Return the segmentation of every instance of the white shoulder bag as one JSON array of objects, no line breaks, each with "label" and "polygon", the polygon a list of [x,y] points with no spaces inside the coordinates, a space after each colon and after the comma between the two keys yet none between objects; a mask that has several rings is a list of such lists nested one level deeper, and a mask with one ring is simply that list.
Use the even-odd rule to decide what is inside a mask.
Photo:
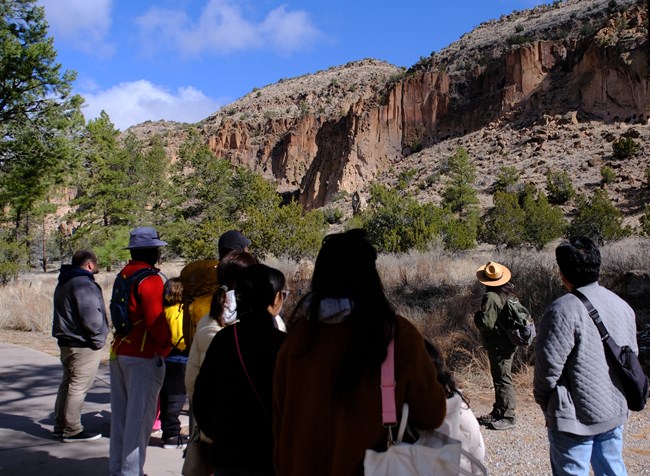
[{"label": "white shoulder bag", "polygon": [[[396,427],[394,361],[394,339],[389,343],[387,356],[381,367],[382,413],[383,425],[388,429],[388,449],[384,452],[377,452],[370,449],[366,450],[364,461],[364,475],[369,476],[460,476],[473,476],[478,473],[487,476],[487,470],[483,464],[470,453],[462,449],[461,442],[436,431],[421,432],[419,438],[412,444],[402,442],[407,425],[409,409],[406,401],[403,406],[401,419],[396,441],[392,437],[392,428]],[[468,458],[479,472],[473,473],[461,468],[460,463],[461,454]]]}]

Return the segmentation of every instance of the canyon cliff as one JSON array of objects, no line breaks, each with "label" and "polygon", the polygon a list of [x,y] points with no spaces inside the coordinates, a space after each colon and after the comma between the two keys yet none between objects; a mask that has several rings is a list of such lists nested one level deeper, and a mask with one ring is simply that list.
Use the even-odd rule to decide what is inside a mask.
[{"label": "canyon cliff", "polygon": [[[408,70],[369,58],[297,78],[286,79],[249,93],[196,125],[216,156],[265,175],[277,183],[279,192],[293,192],[306,208],[320,208],[344,194],[365,191],[371,182],[408,163],[407,158],[440,144],[484,130],[494,137],[506,128],[522,131],[568,114],[573,125],[584,123],[641,125],[646,130],[650,113],[650,74],[648,60],[647,10],[644,1],[570,0],[510,14],[484,23],[442,51],[422,59]],[[431,170],[440,158],[432,158]]]}]

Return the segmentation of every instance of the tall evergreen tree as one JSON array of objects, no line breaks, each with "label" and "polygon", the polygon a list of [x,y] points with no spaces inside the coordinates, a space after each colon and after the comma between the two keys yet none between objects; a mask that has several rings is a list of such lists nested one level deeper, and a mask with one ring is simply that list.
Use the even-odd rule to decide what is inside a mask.
[{"label": "tall evergreen tree", "polygon": [[443,205],[456,213],[465,214],[478,203],[477,193],[474,187],[474,182],[476,178],[476,168],[472,163],[467,150],[463,147],[459,147],[453,156],[448,159],[448,168],[449,178],[442,195],[443,201]]},{"label": "tall evergreen tree", "polygon": [[128,226],[135,223],[139,204],[134,196],[133,185],[137,179],[136,168],[133,164],[138,162],[139,157],[132,157],[139,152],[134,146],[129,149],[122,146],[118,141],[119,131],[115,128],[108,115],[103,110],[99,117],[88,122],[85,138],[84,176],[79,179],[79,197],[72,203],[78,207],[74,218],[80,222],[82,228],[87,231],[98,226]]},{"label": "tall evergreen tree", "polygon": [[44,18],[44,9],[36,5],[36,0],[0,0],[0,7],[0,113],[0,205],[10,212],[4,219],[14,221],[16,238],[22,240],[29,236],[30,213],[37,202],[46,196],[52,186],[61,182],[74,163],[75,153],[74,142],[84,123],[80,108],[83,101],[80,96],[71,95],[71,86],[76,74],[71,71],[62,71],[60,64],[56,63],[56,52],[53,46],[53,40],[47,36],[48,26]]}]

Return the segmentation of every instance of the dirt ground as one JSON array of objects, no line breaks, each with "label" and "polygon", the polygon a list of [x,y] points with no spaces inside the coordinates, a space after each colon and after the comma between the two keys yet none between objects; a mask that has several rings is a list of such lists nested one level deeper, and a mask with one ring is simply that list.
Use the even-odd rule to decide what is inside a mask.
[{"label": "dirt ground", "polygon": [[[490,474],[494,476],[547,475],[551,473],[548,461],[548,445],[543,415],[534,401],[532,393],[532,371],[523,371],[516,375],[517,395],[517,414],[518,422],[515,428],[507,431],[495,431],[482,429],[486,450],[486,464]],[[643,412],[631,412],[624,431],[624,458],[629,476],[650,476],[650,411],[647,407]],[[471,408],[477,416],[487,413],[492,409],[493,394],[489,374],[467,375],[457,375],[457,379],[470,399]],[[0,341],[32,348],[58,358],[59,352],[55,339],[45,333],[25,332],[0,329]]]}]

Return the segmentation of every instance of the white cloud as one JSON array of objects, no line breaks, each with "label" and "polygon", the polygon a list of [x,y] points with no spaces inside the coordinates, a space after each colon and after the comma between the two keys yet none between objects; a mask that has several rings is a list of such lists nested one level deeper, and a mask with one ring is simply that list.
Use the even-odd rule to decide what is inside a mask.
[{"label": "white cloud", "polygon": [[269,12],[262,21],[258,22],[245,18],[240,8],[229,0],[209,0],[197,21],[193,21],[185,12],[154,7],[136,19],[146,52],[150,54],[157,49],[175,49],[182,55],[195,57],[203,53],[225,54],[248,49],[266,49],[286,55],[307,48],[325,37],[312,22],[307,11],[290,11],[283,5]]},{"label": "white cloud", "polygon": [[45,7],[46,18],[50,26],[50,31],[56,39],[64,41],[72,47],[97,57],[108,58],[115,53],[115,45],[107,41],[106,37],[111,26],[111,21],[112,0],[40,0],[40,4]]},{"label": "white cloud", "polygon": [[117,129],[124,130],[133,125],[150,120],[154,121],[163,119],[181,122],[196,122],[205,118],[216,111],[222,104],[218,101],[208,97],[199,90],[191,86],[179,88],[175,93],[145,80],[138,81],[121,83],[106,90],[92,93],[80,93],[86,100],[86,107],[82,110],[87,120],[98,117],[102,110],[106,111]]}]

